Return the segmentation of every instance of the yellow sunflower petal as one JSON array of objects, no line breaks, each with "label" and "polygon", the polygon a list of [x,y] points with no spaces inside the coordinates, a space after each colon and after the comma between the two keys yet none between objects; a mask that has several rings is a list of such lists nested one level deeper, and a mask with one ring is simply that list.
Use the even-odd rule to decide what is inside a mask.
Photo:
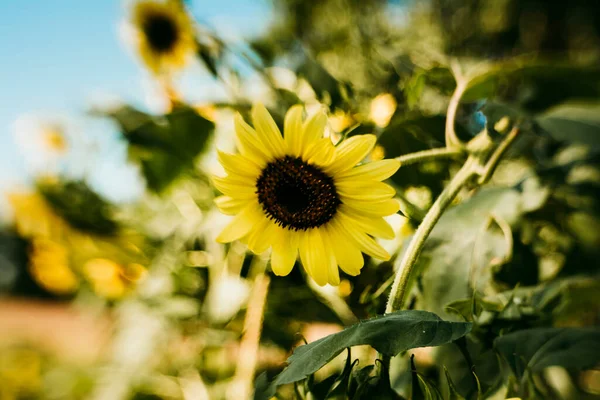
[{"label": "yellow sunflower petal", "polygon": [[314,142],[313,146],[308,150],[305,153],[306,160],[310,163],[313,163],[322,166],[328,165],[333,159],[335,152],[335,148],[333,144],[329,138],[321,138]]},{"label": "yellow sunflower petal", "polygon": [[301,152],[302,134],[302,119],[303,107],[300,105],[296,105],[291,107],[286,114],[284,121],[284,141],[289,153],[294,156],[299,156]]},{"label": "yellow sunflower petal", "polygon": [[272,159],[271,155],[263,147],[257,136],[257,132],[245,122],[240,114],[236,114],[234,118],[234,122],[236,133],[236,143],[239,151],[242,155],[255,163],[260,167],[264,166],[268,161]]},{"label": "yellow sunflower petal", "polygon": [[248,205],[248,199],[238,199],[227,196],[221,196],[214,199],[215,204],[219,209],[223,213],[229,215],[234,215],[240,212],[244,207]]},{"label": "yellow sunflower petal", "polygon": [[361,252],[359,248],[348,244],[351,239],[345,235],[337,228],[335,224],[330,224],[327,228],[330,241],[329,243],[333,251],[337,262],[340,268],[346,273],[352,276],[358,275],[364,264],[364,260]]},{"label": "yellow sunflower petal", "polygon": [[386,250],[365,233],[358,229],[351,219],[345,218],[340,214],[337,218],[337,225],[342,232],[352,238],[359,246],[363,252],[381,260],[389,260],[390,256]]},{"label": "yellow sunflower petal", "polygon": [[272,246],[271,267],[275,275],[282,276],[288,275],[291,271],[295,263],[298,251],[298,242],[299,234],[289,230],[277,227],[276,232],[274,235],[274,240]]},{"label": "yellow sunflower petal", "polygon": [[261,104],[257,102],[252,109],[252,117],[255,128],[258,134],[258,138],[271,156],[276,158],[282,156],[285,152],[285,150],[283,138],[274,120],[265,107]]},{"label": "yellow sunflower petal", "polygon": [[393,199],[378,202],[368,201],[359,201],[346,198],[344,203],[347,207],[346,209],[348,213],[353,215],[355,214],[359,216],[363,215],[386,216],[396,213],[400,209],[400,205],[397,200]]},{"label": "yellow sunflower petal", "polygon": [[364,231],[370,235],[386,239],[393,239],[395,236],[394,230],[384,218],[380,217],[371,217],[360,215],[347,209],[345,205],[341,204],[339,212],[344,214],[356,222]]},{"label": "yellow sunflower petal", "polygon": [[336,183],[336,188],[343,201],[347,198],[360,201],[372,201],[374,202],[386,200],[392,198],[395,194],[395,190],[390,186],[381,182],[375,181],[344,181],[340,183]]},{"label": "yellow sunflower petal", "polygon": [[300,237],[299,250],[301,260],[304,267],[307,272],[319,286],[324,286],[328,281],[328,272],[324,264],[324,260],[328,259],[328,254],[326,254],[324,244],[318,229],[311,229],[302,233]]},{"label": "yellow sunflower petal", "polygon": [[371,180],[382,181],[392,176],[400,167],[400,162],[392,159],[387,159],[368,163],[340,173],[336,177],[336,182],[345,182],[351,180]]},{"label": "yellow sunflower petal", "polygon": [[245,177],[255,178],[259,176],[261,172],[260,168],[254,163],[241,155],[235,154],[231,154],[227,153],[217,150],[218,160],[227,172],[228,174],[232,174],[241,175]]},{"label": "yellow sunflower petal", "polygon": [[251,231],[248,237],[248,242],[247,244],[249,249],[256,254],[264,253],[269,247],[273,240],[274,226],[273,222],[265,217],[263,217],[255,226]]},{"label": "yellow sunflower petal", "polygon": [[337,174],[350,169],[367,156],[372,150],[376,142],[376,136],[369,134],[367,135],[357,135],[343,141],[336,149],[335,160],[330,165],[325,168],[326,172],[333,174]]},{"label": "yellow sunflower petal", "polygon": [[216,238],[217,242],[222,243],[227,243],[238,239],[248,234],[253,227],[264,217],[261,209],[258,203],[252,203],[245,208],[238,214],[233,219]]},{"label": "yellow sunflower petal", "polygon": [[323,137],[324,130],[327,122],[327,118],[324,112],[320,111],[311,116],[304,124],[301,145],[301,156],[305,159],[306,155],[306,151],[310,149],[317,140]]},{"label": "yellow sunflower petal", "polygon": [[319,229],[324,244],[324,248],[326,256],[323,260],[325,264],[328,276],[328,284],[336,286],[340,284],[340,278],[339,274],[338,265],[335,255],[332,248],[331,239],[327,230],[325,229]]},{"label": "yellow sunflower petal", "polygon": [[212,177],[213,184],[220,192],[230,197],[238,199],[251,199],[256,198],[256,189],[254,185],[250,182],[244,183],[242,181],[238,180],[228,177]]}]

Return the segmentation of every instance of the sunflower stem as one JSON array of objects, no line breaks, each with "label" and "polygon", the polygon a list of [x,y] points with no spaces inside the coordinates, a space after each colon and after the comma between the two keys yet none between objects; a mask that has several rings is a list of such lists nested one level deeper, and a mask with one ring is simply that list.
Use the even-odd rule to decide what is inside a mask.
[{"label": "sunflower stem", "polygon": [[[462,188],[477,175],[477,158],[470,157],[453,178],[431,207],[422,221],[410,242],[408,247],[405,252],[396,273],[386,307],[385,314],[393,312],[402,308],[411,287],[411,282],[414,277],[413,271],[421,251],[428,237],[441,216],[451,203]],[[391,357],[380,354],[381,364],[380,372],[387,368],[389,371]]]},{"label": "sunflower stem", "polygon": [[454,75],[456,83],[456,87],[454,92],[451,97],[448,107],[446,119],[445,134],[445,140],[447,148],[462,148],[463,144],[456,134],[455,127],[455,120],[460,101],[463,94],[467,88],[468,84],[468,80],[463,73],[458,62],[454,60],[451,64],[451,69]]},{"label": "sunflower stem", "polygon": [[476,163],[474,158],[469,158],[453,178],[431,207],[422,221],[410,242],[398,267],[386,308],[385,312],[386,314],[402,308],[407,297],[411,276],[417,260],[426,240],[437,222],[443,213],[452,202],[460,190],[476,175]]},{"label": "sunflower stem", "polygon": [[416,152],[397,157],[395,158],[401,163],[401,167],[403,166],[421,162],[431,161],[436,159],[445,158],[452,158],[457,157],[465,153],[461,149],[451,148],[443,147],[445,148],[437,148]]},{"label": "sunflower stem", "polygon": [[[478,178],[473,184],[482,185],[488,181],[503,156],[516,139],[520,130],[516,125],[512,130],[496,148],[488,159],[489,151],[471,154],[457,173],[438,197],[423,219],[404,254],[396,273],[386,308],[385,314],[393,312],[402,308],[410,291],[411,285],[415,278],[413,272],[417,261],[427,239],[442,215],[452,202],[461,189],[472,180]],[[390,367],[391,357],[379,354],[382,364],[381,369]]]}]

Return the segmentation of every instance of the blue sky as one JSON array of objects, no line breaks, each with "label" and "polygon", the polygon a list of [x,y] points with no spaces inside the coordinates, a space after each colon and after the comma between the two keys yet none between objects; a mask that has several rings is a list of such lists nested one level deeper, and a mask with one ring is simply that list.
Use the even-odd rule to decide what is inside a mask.
[{"label": "blue sky", "polygon": [[[125,6],[122,0],[83,1],[79,0],[5,0],[0,2],[2,21],[0,25],[0,49],[2,56],[0,67],[0,191],[9,183],[25,181],[31,178],[27,165],[19,153],[13,137],[12,127],[16,118],[25,113],[67,116],[69,121],[74,121],[78,129],[98,139],[102,150],[100,154],[109,158],[99,165],[93,181],[102,192],[113,191],[115,199],[132,197],[136,189],[132,185],[134,174],[124,166],[125,148],[110,124],[84,117],[91,99],[104,95],[116,96],[130,103],[144,106],[144,82],[148,81],[146,73],[119,40],[118,25],[124,16]],[[269,0],[192,0],[187,2],[193,14],[198,20],[228,35],[252,35],[258,33],[269,23]],[[207,83],[211,78],[199,68],[195,68],[195,77],[188,80],[198,84]],[[120,179],[112,179],[116,174]]]}]

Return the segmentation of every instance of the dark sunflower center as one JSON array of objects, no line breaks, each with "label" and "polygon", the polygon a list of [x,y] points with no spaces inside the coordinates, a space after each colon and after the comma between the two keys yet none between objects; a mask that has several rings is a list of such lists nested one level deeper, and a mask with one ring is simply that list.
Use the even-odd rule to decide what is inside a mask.
[{"label": "dark sunflower center", "polygon": [[174,21],[167,15],[156,14],[148,18],[143,25],[143,30],[151,47],[155,50],[161,52],[165,52],[171,50],[178,37],[177,27]]},{"label": "dark sunflower center", "polygon": [[285,228],[290,228],[296,230],[304,230],[320,226],[332,219],[341,203],[334,184],[333,179],[316,166],[305,162],[298,158],[287,156],[271,162],[264,168],[256,183],[258,199],[265,213],[279,225]]}]

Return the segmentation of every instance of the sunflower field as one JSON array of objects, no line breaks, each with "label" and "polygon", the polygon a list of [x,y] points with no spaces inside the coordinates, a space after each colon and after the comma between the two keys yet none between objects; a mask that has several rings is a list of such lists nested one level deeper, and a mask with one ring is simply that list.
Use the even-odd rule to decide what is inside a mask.
[{"label": "sunflower field", "polygon": [[[508,399],[600,400],[600,6],[593,1],[487,0],[243,0],[216,2],[173,0],[129,0],[118,3],[119,16],[108,23],[92,12],[78,26],[109,27],[97,35],[113,34],[113,44],[146,83],[120,86],[121,97],[103,96],[70,109],[73,115],[11,115],[13,134],[1,157],[14,153],[26,169],[0,186],[0,400],[44,400],[365,399],[459,400]],[[122,61],[106,58],[91,37],[70,30],[69,17],[57,12],[43,18],[60,18],[60,28],[83,49],[30,61],[43,69],[22,68],[52,82],[59,57],[83,70],[68,79],[97,82]],[[240,24],[261,25],[252,34],[232,35],[236,24],[216,24],[202,13],[209,8],[238,17]],[[258,20],[243,7],[259,3],[266,16]],[[24,20],[34,18],[24,2],[14,2]],[[89,134],[74,121],[86,121],[101,129]],[[37,40],[54,49],[50,33],[38,33]],[[7,107],[21,98],[6,91]],[[72,2],[73,7],[95,7],[94,2]],[[26,73],[10,87],[26,86]]]}]

